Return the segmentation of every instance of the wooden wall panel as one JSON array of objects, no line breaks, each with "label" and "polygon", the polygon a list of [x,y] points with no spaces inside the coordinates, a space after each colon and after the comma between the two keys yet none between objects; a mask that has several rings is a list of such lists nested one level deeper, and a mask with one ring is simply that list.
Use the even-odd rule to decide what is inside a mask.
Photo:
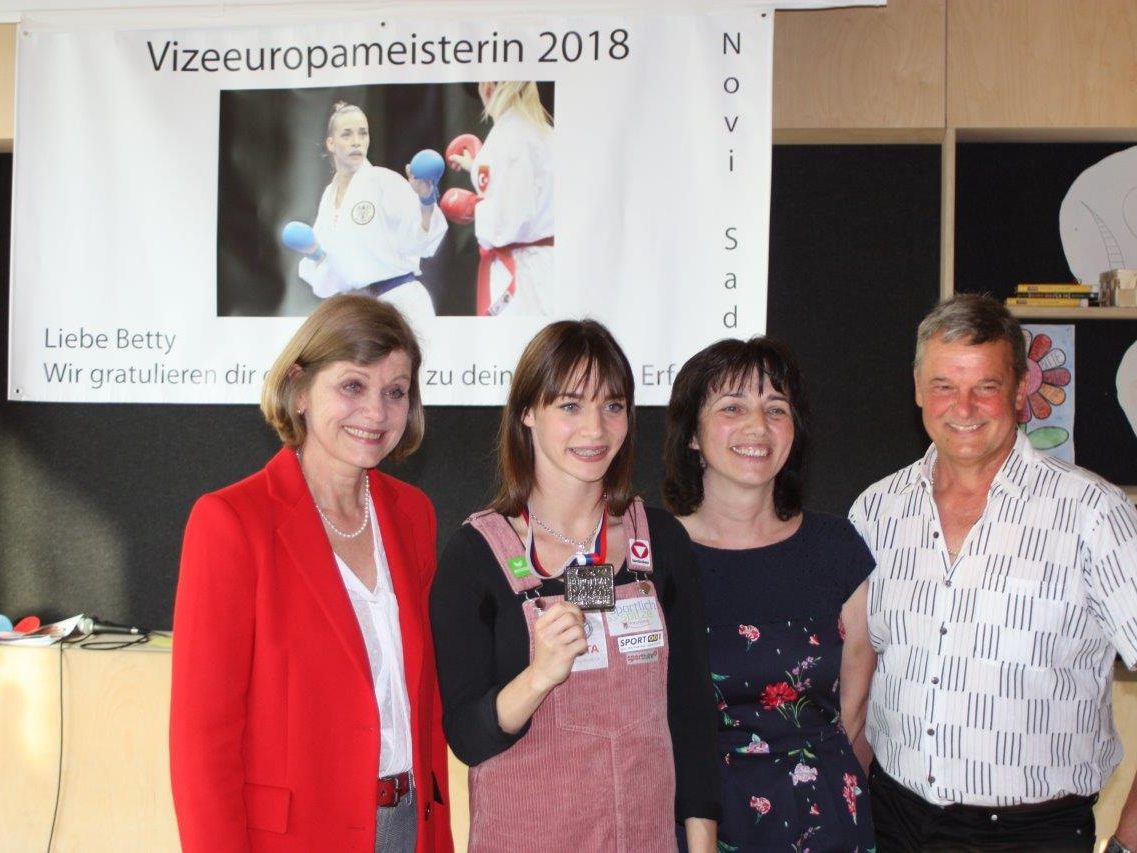
[{"label": "wooden wall panel", "polygon": [[775,13],[774,94],[774,129],[897,129],[942,128],[944,117],[944,52],[945,0],[889,0],[887,6]]},{"label": "wooden wall panel", "polygon": [[948,0],[947,31],[947,125],[962,128],[1118,128],[1137,125],[1137,4],[1133,0]]}]

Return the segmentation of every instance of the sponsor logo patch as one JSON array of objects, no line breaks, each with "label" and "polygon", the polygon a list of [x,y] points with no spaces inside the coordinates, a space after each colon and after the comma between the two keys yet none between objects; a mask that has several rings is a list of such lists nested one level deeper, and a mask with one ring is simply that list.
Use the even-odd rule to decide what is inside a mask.
[{"label": "sponsor logo patch", "polygon": [[629,566],[650,569],[652,565],[650,546],[647,541],[638,539],[630,539],[628,547],[628,560]]},{"label": "sponsor logo patch", "polygon": [[623,654],[638,652],[659,648],[664,645],[664,636],[662,631],[651,631],[646,633],[625,635],[617,638],[617,648]]},{"label": "sponsor logo patch", "polygon": [[521,555],[507,560],[508,567],[515,578],[523,578],[529,575],[531,572],[526,556]]},{"label": "sponsor logo patch", "polygon": [[617,600],[614,610],[606,614],[609,634],[614,637],[662,629],[656,598],[647,596]]},{"label": "sponsor logo patch", "polygon": [[660,660],[660,653],[655,650],[640,652],[634,652],[627,654],[624,659],[626,664],[630,665],[654,663]]}]

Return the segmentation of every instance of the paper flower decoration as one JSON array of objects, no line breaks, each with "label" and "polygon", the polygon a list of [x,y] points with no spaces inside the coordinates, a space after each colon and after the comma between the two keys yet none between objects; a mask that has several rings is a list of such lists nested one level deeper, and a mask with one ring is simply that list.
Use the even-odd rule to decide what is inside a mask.
[{"label": "paper flower decoration", "polygon": [[[1065,386],[1071,382],[1071,372],[1064,366],[1067,358],[1064,350],[1054,347],[1050,336],[1043,334],[1033,334],[1024,328],[1023,333],[1027,350],[1026,401],[1018,413],[1018,423],[1024,427],[1033,420],[1041,421],[1050,417],[1054,407],[1062,405],[1066,400]],[[1054,426],[1043,426],[1026,432],[1034,448],[1045,450],[1059,446],[1069,438],[1069,433],[1065,428]]]}]

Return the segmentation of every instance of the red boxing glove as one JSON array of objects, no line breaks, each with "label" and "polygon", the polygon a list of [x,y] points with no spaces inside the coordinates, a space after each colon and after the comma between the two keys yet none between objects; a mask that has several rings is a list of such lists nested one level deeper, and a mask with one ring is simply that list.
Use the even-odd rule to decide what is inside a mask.
[{"label": "red boxing glove", "polygon": [[482,145],[481,140],[474,134],[466,133],[456,137],[450,142],[445,151],[445,161],[455,169],[461,168],[451,160],[454,156],[466,153],[471,159],[476,157]]},{"label": "red boxing glove", "polygon": [[475,217],[475,208],[479,200],[476,194],[468,190],[457,188],[451,188],[444,193],[438,203],[443,214],[449,221],[458,224],[469,224],[473,222]]}]

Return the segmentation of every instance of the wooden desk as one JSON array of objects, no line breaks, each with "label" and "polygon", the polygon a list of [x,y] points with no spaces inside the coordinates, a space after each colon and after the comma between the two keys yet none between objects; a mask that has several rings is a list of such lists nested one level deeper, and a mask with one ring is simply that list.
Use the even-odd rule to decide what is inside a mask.
[{"label": "wooden desk", "polygon": [[[0,754],[4,761],[0,787],[0,853],[23,853],[47,850],[55,798],[59,750],[59,679],[61,662],[64,685],[64,757],[59,811],[51,853],[177,853],[179,847],[169,781],[167,738],[169,703],[170,657],[168,650],[146,647],[117,651],[93,651],[72,647],[61,649],[0,646]],[[1114,688],[1115,716],[1125,747],[1125,758],[1104,790],[1096,810],[1099,832],[1112,832],[1137,766],[1137,678],[1119,669]],[[465,768],[451,756],[452,826],[457,850],[463,850],[468,836],[468,805]]]}]

